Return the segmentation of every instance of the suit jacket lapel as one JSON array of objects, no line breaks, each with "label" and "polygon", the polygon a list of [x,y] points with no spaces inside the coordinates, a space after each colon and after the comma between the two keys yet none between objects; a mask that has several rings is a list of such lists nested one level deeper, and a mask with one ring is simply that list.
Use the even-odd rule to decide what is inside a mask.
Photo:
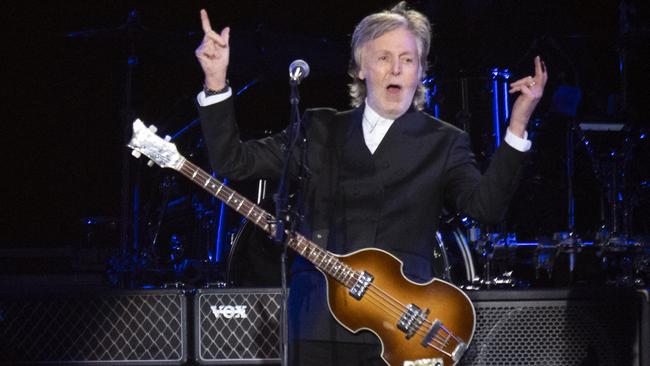
[{"label": "suit jacket lapel", "polygon": [[406,114],[395,120],[393,124],[385,135],[374,154],[374,158],[386,161],[397,160],[402,156],[414,151],[418,151],[419,147],[422,142],[418,137],[418,133],[421,129],[423,121],[422,116],[416,110],[410,110]]}]

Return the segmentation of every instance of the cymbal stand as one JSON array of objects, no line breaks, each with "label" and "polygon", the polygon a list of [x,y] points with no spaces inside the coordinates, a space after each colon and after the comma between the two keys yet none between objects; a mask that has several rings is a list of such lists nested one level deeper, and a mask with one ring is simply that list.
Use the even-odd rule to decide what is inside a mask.
[{"label": "cymbal stand", "polygon": [[492,287],[493,281],[491,271],[491,264],[494,254],[494,242],[489,234],[485,233],[480,235],[479,239],[475,243],[475,248],[476,252],[480,254],[483,269],[482,278],[479,282],[488,289]]},{"label": "cymbal stand", "polygon": [[587,152],[591,160],[593,172],[603,187],[603,193],[601,209],[601,218],[602,222],[598,239],[600,243],[605,245],[626,243],[629,236],[630,211],[625,190],[626,178],[625,170],[632,159],[632,152],[636,142],[628,136],[625,137],[623,148],[619,150],[613,149],[597,155],[593,148],[593,144],[574,121],[572,129]]},{"label": "cymbal stand", "polygon": [[553,238],[556,248],[556,256],[563,253],[568,255],[568,267],[569,276],[568,285],[573,284],[576,255],[581,249],[582,241],[575,232],[575,199],[573,182],[575,162],[575,148],[574,150],[575,135],[579,128],[574,118],[570,117],[566,135],[566,174],[567,194],[566,198],[567,208],[567,231],[554,233]]},{"label": "cymbal stand", "polygon": [[493,68],[491,72],[492,113],[494,144],[490,153],[493,154],[500,145],[502,141],[502,133],[509,118],[510,109],[508,87],[508,81],[511,75],[510,71],[506,67],[506,69]]},{"label": "cymbal stand", "polygon": [[[124,148],[122,155],[121,163],[120,238],[121,258],[113,258],[114,261],[121,264],[112,269],[116,272],[117,281],[121,287],[134,287],[132,272],[139,266],[139,237],[140,177],[137,173],[140,163],[133,167],[129,149]],[[135,39],[143,32],[135,8],[129,12],[126,23],[116,28],[70,32],[66,35],[71,38],[110,38],[123,37],[127,39],[129,48],[126,69],[123,107],[121,111],[123,141],[125,146],[131,136],[131,122],[135,116],[132,106],[132,89],[134,69],[138,64],[138,58],[135,53]]]}]

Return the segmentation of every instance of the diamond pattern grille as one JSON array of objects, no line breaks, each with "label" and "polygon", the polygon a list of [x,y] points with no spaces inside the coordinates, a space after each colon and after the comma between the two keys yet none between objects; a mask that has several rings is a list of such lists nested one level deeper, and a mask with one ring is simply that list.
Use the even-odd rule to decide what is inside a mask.
[{"label": "diamond pattern grille", "polygon": [[186,354],[183,343],[186,332],[186,297],[179,293],[125,293],[87,297],[66,297],[32,300],[0,301],[0,364],[52,362],[65,363],[79,362],[94,363],[137,361],[155,361],[159,363],[179,363],[185,360]]},{"label": "diamond pattern grille", "polygon": [[[197,318],[199,333],[198,356],[201,363],[227,363],[234,360],[249,361],[278,361],[280,356],[280,310],[282,298],[280,292],[276,290],[264,290],[246,289],[246,291],[222,290],[213,290],[216,292],[202,292],[197,295]],[[246,306],[246,317],[239,317],[221,313],[217,317],[213,312],[210,306]]]}]

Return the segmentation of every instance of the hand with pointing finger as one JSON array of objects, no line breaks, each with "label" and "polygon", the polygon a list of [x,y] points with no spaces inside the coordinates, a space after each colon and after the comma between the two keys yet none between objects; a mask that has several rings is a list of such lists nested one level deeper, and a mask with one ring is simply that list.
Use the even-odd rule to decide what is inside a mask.
[{"label": "hand with pointing finger", "polygon": [[529,120],[535,108],[543,94],[548,77],[547,71],[544,63],[538,55],[534,60],[535,68],[535,76],[528,76],[511,83],[509,93],[520,93],[513,106],[510,118],[509,128],[511,132],[520,137],[523,137]]},{"label": "hand with pointing finger", "polygon": [[210,89],[215,90],[221,90],[226,86],[227,80],[226,76],[229,60],[229,39],[230,27],[225,27],[219,34],[212,29],[208,15],[204,8],[200,12],[202,26],[204,34],[204,38],[198,48],[196,49],[195,54],[203,70],[205,77],[205,86]]}]

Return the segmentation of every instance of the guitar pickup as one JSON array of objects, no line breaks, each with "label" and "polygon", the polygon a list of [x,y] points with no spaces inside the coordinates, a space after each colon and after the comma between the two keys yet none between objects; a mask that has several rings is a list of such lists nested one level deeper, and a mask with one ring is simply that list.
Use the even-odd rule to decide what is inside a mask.
[{"label": "guitar pickup", "polygon": [[428,309],[424,310],[424,311],[414,304],[407,304],[405,312],[401,316],[397,324],[397,328],[404,332],[406,335],[406,339],[413,337],[426,319],[429,313]]},{"label": "guitar pickup", "polygon": [[364,295],[371,283],[374,279],[374,277],[368,273],[364,271],[359,274],[359,277],[352,287],[351,287],[349,291],[350,295],[356,299],[356,300],[360,300]]}]

